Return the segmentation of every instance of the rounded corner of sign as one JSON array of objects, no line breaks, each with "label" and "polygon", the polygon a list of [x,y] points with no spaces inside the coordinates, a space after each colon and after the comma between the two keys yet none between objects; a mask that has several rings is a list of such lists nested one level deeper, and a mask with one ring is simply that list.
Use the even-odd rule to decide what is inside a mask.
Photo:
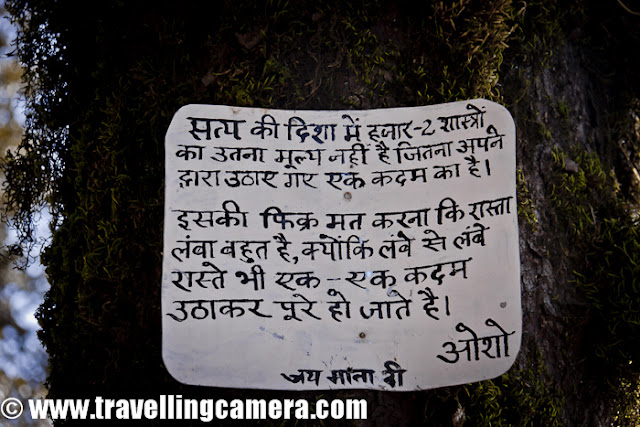
[{"label": "rounded corner of sign", "polygon": [[495,375],[487,379],[493,379],[501,376],[505,374],[513,368],[516,360],[521,348],[521,343],[522,342],[518,341],[517,346],[514,350],[515,350],[513,358],[507,359],[505,359],[505,363],[502,365],[502,369]]},{"label": "rounded corner of sign", "polygon": [[482,101],[490,104],[502,114],[504,114],[506,118],[508,118],[513,129],[515,130],[515,121],[511,113],[507,107],[497,102],[489,100],[483,99],[482,100]]},{"label": "rounded corner of sign", "polygon": [[163,364],[166,370],[172,378],[182,384],[189,385],[198,385],[197,383],[193,382],[191,377],[188,376],[182,368],[174,364],[174,358],[170,357],[169,356],[166,351],[162,351],[162,356]]},{"label": "rounded corner of sign", "polygon": [[174,119],[179,116],[186,116],[190,115],[191,111],[195,109],[201,108],[202,106],[198,104],[187,104],[182,106],[174,113],[173,118]]},{"label": "rounded corner of sign", "polygon": [[[517,357],[513,357],[512,359],[505,359],[503,364],[496,366],[497,370],[490,373],[487,377],[479,378],[471,382],[478,382],[489,381],[494,380],[506,374],[513,368],[514,368]],[[519,346],[518,349],[519,352]],[[517,351],[516,354],[517,356]]]}]

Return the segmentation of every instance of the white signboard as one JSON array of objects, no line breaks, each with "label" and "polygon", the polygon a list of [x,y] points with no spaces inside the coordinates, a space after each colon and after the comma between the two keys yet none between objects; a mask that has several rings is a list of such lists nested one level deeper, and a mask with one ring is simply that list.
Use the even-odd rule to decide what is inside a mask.
[{"label": "white signboard", "polygon": [[418,390],[489,379],[504,373],[513,363],[521,342],[520,272],[516,201],[514,121],[504,106],[482,99],[433,106],[357,111],[293,111],[190,104],[177,111],[166,134],[166,185],[162,290],[163,356],[168,371],[182,383],[237,388],[313,390],[344,389]]}]

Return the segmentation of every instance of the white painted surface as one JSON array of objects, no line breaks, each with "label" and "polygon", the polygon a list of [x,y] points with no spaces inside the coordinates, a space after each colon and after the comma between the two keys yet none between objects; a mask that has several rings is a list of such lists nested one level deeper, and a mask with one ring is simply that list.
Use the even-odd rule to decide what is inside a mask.
[{"label": "white painted surface", "polygon": [[[481,99],[433,106],[359,111],[290,111],[189,104],[177,111],[166,134],[166,159],[164,253],[162,291],[163,355],[168,371],[179,381],[190,384],[261,389],[314,389],[367,388],[399,391],[433,388],[493,378],[507,371],[514,361],[521,341],[520,275],[516,202],[515,153],[515,126],[506,108],[486,100]],[[331,214],[363,214],[360,228],[329,228]],[[267,252],[255,253],[259,244],[250,244],[251,253],[242,253],[242,243],[236,243],[235,258],[228,247],[232,241],[263,241]],[[315,174],[307,186],[285,186],[291,173]],[[272,206],[286,213],[310,214],[285,217],[284,230],[277,217],[259,215]],[[388,215],[384,229],[377,214],[427,210],[420,224],[414,215]],[[424,247],[434,232],[445,239],[446,249],[437,251]],[[311,272],[312,287],[284,273]],[[298,150],[291,163],[276,161],[285,150]],[[460,209],[455,222],[446,208],[454,202]],[[381,246],[388,246],[396,239],[396,258]],[[400,150],[409,147],[421,147],[421,158],[410,157],[416,150]],[[385,290],[378,281],[383,270],[389,281]],[[283,237],[289,242],[285,254],[279,252]],[[463,233],[476,231],[467,246]],[[454,174],[442,180],[443,166]],[[329,241],[344,242],[335,245],[332,261]],[[345,304],[336,305],[335,301],[349,301],[349,318]],[[229,300],[242,310],[229,311]],[[475,137],[473,154],[467,144]],[[244,276],[258,281],[243,283]],[[307,123],[306,130],[294,116]],[[305,230],[303,219],[312,220]],[[230,213],[225,226],[225,207]]]}]

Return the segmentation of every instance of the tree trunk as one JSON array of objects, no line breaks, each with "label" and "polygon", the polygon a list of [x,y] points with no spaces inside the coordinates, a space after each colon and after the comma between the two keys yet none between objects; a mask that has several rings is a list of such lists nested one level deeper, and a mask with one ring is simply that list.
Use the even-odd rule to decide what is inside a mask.
[{"label": "tree trunk", "polygon": [[[614,3],[605,8],[594,2],[471,2],[416,6],[411,2],[375,1],[344,5],[340,2],[205,2],[197,6],[168,2],[144,2],[135,6],[103,1],[98,12],[75,17],[82,2],[26,2],[15,0],[7,6],[22,29],[18,51],[26,69],[30,112],[24,150],[7,162],[10,209],[18,208],[27,224],[29,210],[46,200],[51,204],[55,216],[53,240],[44,257],[51,286],[40,312],[41,337],[50,355],[49,397],[156,397],[161,394],[230,399],[300,397],[315,401],[320,393],[237,390],[187,386],[176,382],[167,372],[161,359],[160,298],[163,211],[164,135],[174,112],[183,105],[196,103],[291,109],[360,109],[424,105],[481,97],[500,102],[512,112],[517,128],[518,204],[522,282],[523,342],[515,366],[500,379],[422,392],[322,391],[322,398],[364,397],[369,403],[369,419],[361,425],[522,425],[609,425],[625,407],[638,373],[631,361],[638,352],[628,341],[637,329],[618,309],[622,303],[633,313],[640,299],[626,266],[639,258],[631,239],[635,229],[627,208],[637,186],[633,172],[638,140],[637,115],[637,18]],[[629,240],[629,249],[619,250],[622,240],[610,241],[610,234]],[[599,289],[622,288],[620,294],[603,296]],[[597,268],[607,265],[614,277]]]}]

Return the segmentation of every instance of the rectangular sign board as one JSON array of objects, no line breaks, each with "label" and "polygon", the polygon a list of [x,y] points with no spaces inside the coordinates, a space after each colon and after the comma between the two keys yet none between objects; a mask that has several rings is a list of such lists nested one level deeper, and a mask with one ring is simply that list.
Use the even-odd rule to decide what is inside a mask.
[{"label": "rectangular sign board", "polygon": [[279,110],[209,105],[186,105],[175,114],[166,135],[166,173],[162,291],[163,361],[176,380],[188,384],[240,388],[304,390],[341,389],[418,390],[491,379],[507,371],[514,361],[521,342],[520,270],[515,179],[515,126],[510,113],[501,105],[482,99],[431,106],[372,110],[315,111]]}]

